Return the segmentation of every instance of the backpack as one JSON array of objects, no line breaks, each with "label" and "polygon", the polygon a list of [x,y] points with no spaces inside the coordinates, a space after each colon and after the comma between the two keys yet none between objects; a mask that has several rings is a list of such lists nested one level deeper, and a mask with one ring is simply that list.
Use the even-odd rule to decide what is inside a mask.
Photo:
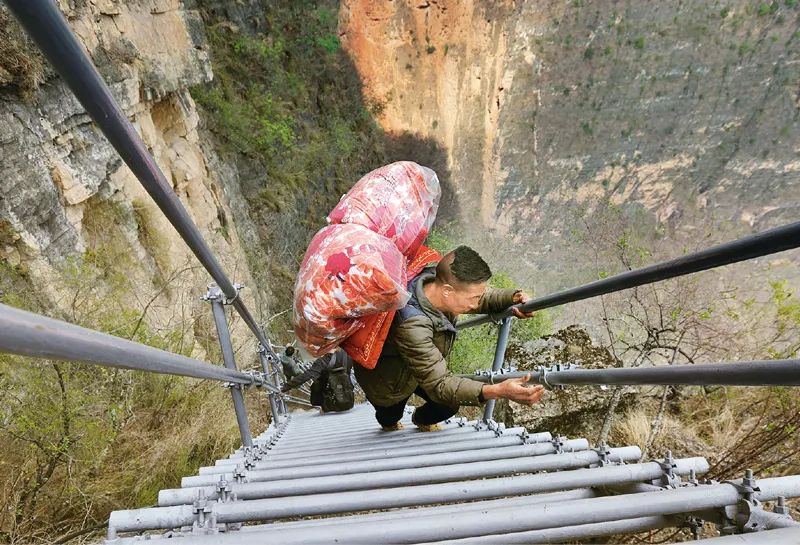
[{"label": "backpack", "polygon": [[350,410],[354,405],[354,388],[349,375],[343,366],[335,369],[328,374],[326,385],[323,391],[322,409],[326,412],[336,412]]},{"label": "backpack", "polygon": [[322,374],[318,379],[313,382],[310,388],[310,400],[313,405],[320,406],[324,412],[338,412],[350,410],[354,405],[354,388],[349,375],[348,367],[343,363],[337,366],[338,353],[331,356],[333,360],[330,364],[331,369]]},{"label": "backpack", "polygon": [[346,362],[338,362],[338,354],[334,353],[332,356],[331,369],[326,375],[325,384],[322,389],[322,401],[321,406],[323,411],[328,412],[333,412],[346,411],[352,409],[355,402],[355,394],[353,390],[353,384],[350,380],[350,374],[347,368]]}]

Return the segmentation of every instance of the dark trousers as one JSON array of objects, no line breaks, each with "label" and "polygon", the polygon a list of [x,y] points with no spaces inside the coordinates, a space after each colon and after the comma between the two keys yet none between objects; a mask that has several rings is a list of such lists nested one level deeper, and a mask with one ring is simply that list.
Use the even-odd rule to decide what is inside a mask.
[{"label": "dark trousers", "polygon": [[[431,425],[445,420],[455,415],[458,411],[458,407],[452,407],[433,402],[425,391],[419,385],[413,393],[427,402],[415,410],[414,419],[415,424]],[[409,397],[391,406],[385,407],[373,405],[375,409],[375,417],[381,426],[391,426],[401,420]]]}]

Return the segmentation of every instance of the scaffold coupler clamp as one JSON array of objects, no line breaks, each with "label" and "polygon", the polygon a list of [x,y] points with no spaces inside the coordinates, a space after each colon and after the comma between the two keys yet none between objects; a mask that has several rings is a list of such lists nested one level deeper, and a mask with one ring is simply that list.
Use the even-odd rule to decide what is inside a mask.
[{"label": "scaffold coupler clamp", "polygon": [[493,431],[496,436],[501,436],[503,433],[504,425],[499,423],[492,419],[484,421],[479,419],[474,426],[476,430],[480,430]]},{"label": "scaffold coupler clamp", "polygon": [[233,472],[233,478],[234,482],[239,484],[247,482],[247,468],[242,464],[237,464]]},{"label": "scaffold coupler clamp", "polygon": [[664,459],[658,462],[662,470],[662,474],[659,480],[659,484],[663,487],[668,488],[678,488],[681,484],[681,479],[675,470],[677,467],[672,453],[669,449],[665,454]]},{"label": "scaffold coupler clamp", "polygon": [[504,318],[499,315],[495,314],[487,314],[488,319],[494,324],[500,326],[498,325],[502,325]]},{"label": "scaffold coupler clamp", "polygon": [[228,389],[238,389],[243,392],[243,385],[239,383],[231,382],[223,382],[221,387]]},{"label": "scaffold coupler clamp", "polygon": [[741,482],[729,480],[723,481],[724,483],[732,485],[739,493],[743,500],[751,501],[755,499],[755,495],[760,491],[755,478],[753,476],[753,471],[750,469],[746,469],[744,477]]},{"label": "scaffold coupler clamp", "polygon": [[245,370],[244,373],[250,377],[251,383],[244,386],[254,386],[260,388],[267,382],[266,374],[255,370]]},{"label": "scaffold coupler clamp", "polygon": [[223,503],[228,503],[236,500],[236,495],[232,492],[231,485],[229,481],[225,479],[224,475],[220,475],[220,479],[217,483],[216,487],[216,491],[218,498],[218,502]]},{"label": "scaffold coupler clamp", "polygon": [[207,292],[201,299],[205,301],[212,302],[216,301],[226,305],[232,304],[239,296],[240,291],[246,286],[236,283],[232,284],[235,291],[233,297],[228,297],[215,282],[210,282],[207,287]]},{"label": "scaffold coupler clamp", "polygon": [[259,341],[256,348],[257,353],[261,354],[271,363],[275,361],[275,353],[273,347],[266,347]]},{"label": "scaffold coupler clamp", "polygon": [[535,370],[538,374],[538,382],[547,389],[555,389],[562,390],[566,389],[566,385],[551,384],[547,379],[547,377],[550,373],[577,369],[578,365],[574,363],[556,363],[551,367],[547,367],[543,365],[537,366]]},{"label": "scaffold coupler clamp", "polygon": [[597,453],[599,459],[597,463],[598,467],[604,467],[610,465],[619,465],[621,461],[612,459],[610,449],[607,443],[602,441],[597,444],[597,447],[591,450]]},{"label": "scaffold coupler clamp", "polygon": [[561,454],[565,452],[564,447],[568,437],[558,434],[552,438],[551,443],[553,445],[554,453],[557,454]]},{"label": "scaffold coupler clamp", "polygon": [[247,471],[254,469],[257,463],[263,458],[263,454],[260,447],[244,447],[244,467]]},{"label": "scaffold coupler clamp", "polygon": [[685,526],[689,528],[689,529],[692,534],[693,540],[700,540],[702,537],[704,522],[704,520],[698,517],[694,516],[688,516],[685,520]]},{"label": "scaffold coupler clamp", "polygon": [[198,495],[193,503],[192,508],[194,516],[194,521],[191,530],[193,534],[210,534],[217,533],[218,529],[216,523],[216,514],[214,508],[216,502],[208,500],[205,496],[205,492],[202,488],[198,491]]},{"label": "scaffold coupler clamp", "polygon": [[751,469],[747,469],[741,482],[733,481],[722,481],[735,487],[742,497],[735,506],[728,506],[724,508],[726,517],[735,523],[735,529],[741,533],[757,532],[781,525],[776,525],[776,521],[781,521],[785,519],[791,520],[784,497],[779,497],[773,512],[768,512],[763,509],[763,504],[758,500],[757,495],[760,491]]}]

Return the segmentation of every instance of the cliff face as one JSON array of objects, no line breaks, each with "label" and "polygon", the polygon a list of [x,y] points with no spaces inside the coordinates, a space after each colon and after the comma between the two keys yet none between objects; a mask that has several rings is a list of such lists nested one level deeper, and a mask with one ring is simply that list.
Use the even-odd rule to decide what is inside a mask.
[{"label": "cliff face", "polygon": [[[124,271],[142,299],[160,290],[163,303],[148,310],[149,321],[168,320],[179,300],[191,307],[200,307],[196,296],[203,292],[209,276],[192,259],[188,249],[61,80],[51,77],[25,101],[19,99],[11,86],[0,90],[0,259],[31,280],[38,290],[44,290],[51,300],[62,307],[58,281],[71,259],[107,249],[109,244],[122,245],[121,253],[132,259],[124,264]],[[194,220],[235,280],[252,286],[233,215],[247,226],[247,211],[240,196],[235,172],[222,167],[211,146],[198,135],[198,114],[187,87],[211,80],[212,76],[203,24],[198,13],[176,0],[62,2],[61,7],[101,73]],[[21,47],[18,56],[35,58],[34,49]],[[4,12],[4,27],[17,24]]]},{"label": "cliff face", "polygon": [[800,132],[798,8],[793,2],[758,6],[743,2],[718,4],[696,1],[675,3],[603,2],[499,2],[439,0],[388,2],[345,0],[339,17],[342,40],[363,78],[367,95],[385,105],[379,122],[388,131],[413,131],[441,143],[446,148],[464,222],[492,232],[494,244],[507,242],[547,290],[573,283],[554,273],[572,261],[571,253],[562,249],[580,221],[608,203],[618,205],[646,229],[696,247],[797,220],[800,209]]}]

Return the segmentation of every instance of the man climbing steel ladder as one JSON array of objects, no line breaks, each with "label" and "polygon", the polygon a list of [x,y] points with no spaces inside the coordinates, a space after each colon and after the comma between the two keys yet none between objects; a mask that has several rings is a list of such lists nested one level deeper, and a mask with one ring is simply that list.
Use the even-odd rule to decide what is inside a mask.
[{"label": "man climbing steel ladder", "polygon": [[[446,359],[455,341],[457,316],[464,313],[498,313],[515,304],[527,302],[529,298],[522,290],[486,288],[492,274],[488,265],[475,251],[466,246],[460,246],[437,262],[430,265],[408,283],[411,298],[406,306],[397,312],[377,364],[373,370],[355,365],[355,375],[369,402],[375,407],[377,420],[385,431],[402,429],[401,419],[407,402],[412,394],[416,394],[426,402],[413,413],[412,421],[422,431],[435,431],[439,429],[438,423],[455,415],[461,405],[479,405],[490,399],[504,398],[523,404],[533,404],[540,400],[544,392],[543,386],[526,387],[527,377],[489,385],[465,378],[456,377],[448,372]],[[530,318],[533,314],[513,309],[517,318]]]}]

